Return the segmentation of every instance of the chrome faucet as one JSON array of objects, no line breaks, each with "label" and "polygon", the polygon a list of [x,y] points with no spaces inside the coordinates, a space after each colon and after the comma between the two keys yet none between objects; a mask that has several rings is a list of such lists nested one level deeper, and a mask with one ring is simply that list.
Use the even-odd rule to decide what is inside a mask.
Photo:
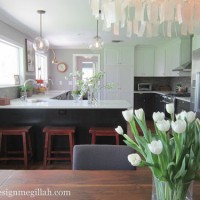
[{"label": "chrome faucet", "polygon": [[25,102],[27,100],[27,96],[26,85],[28,82],[32,82],[36,84],[36,81],[32,79],[28,79],[24,82],[23,87],[24,85],[24,96],[21,97],[21,100],[22,98]]}]

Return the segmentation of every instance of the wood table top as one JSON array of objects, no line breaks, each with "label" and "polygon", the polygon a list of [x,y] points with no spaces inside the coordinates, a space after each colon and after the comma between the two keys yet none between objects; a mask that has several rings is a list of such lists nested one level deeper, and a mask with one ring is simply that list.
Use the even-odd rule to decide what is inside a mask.
[{"label": "wood table top", "polygon": [[[148,168],[140,168],[135,171],[129,170],[130,171],[115,170],[111,171],[71,170],[0,170],[0,199],[11,199],[8,195],[12,197],[14,191],[23,192],[17,196],[13,196],[15,200],[32,199],[37,199],[44,200],[48,199],[59,200],[65,199],[66,200],[113,200],[117,199],[128,200],[151,200],[152,180],[152,175]],[[195,181],[194,186],[193,199],[196,200],[200,199],[200,183]],[[35,198],[31,198],[30,196],[35,196]],[[7,194],[6,198],[5,194]]]}]

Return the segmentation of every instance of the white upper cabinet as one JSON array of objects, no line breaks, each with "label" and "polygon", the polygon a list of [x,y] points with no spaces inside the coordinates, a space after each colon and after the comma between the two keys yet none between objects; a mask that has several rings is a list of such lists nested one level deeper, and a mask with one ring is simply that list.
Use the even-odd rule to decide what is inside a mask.
[{"label": "white upper cabinet", "polygon": [[177,39],[175,39],[167,43],[157,46],[155,50],[155,63],[154,72],[154,76],[179,76],[179,72],[172,70],[180,66],[180,45],[181,43],[179,38]]},{"label": "white upper cabinet", "polygon": [[191,62],[191,51],[192,51],[191,47],[192,43],[191,45],[192,42],[190,37],[183,37],[185,38],[181,38],[181,49],[180,60],[180,64],[184,64],[188,62]]},{"label": "white upper cabinet", "polygon": [[133,49],[133,47],[120,45],[112,45],[114,46],[105,47],[104,50],[104,59],[105,83],[114,83],[114,86],[115,85],[113,89],[105,89],[104,92],[104,99],[109,100],[126,100],[130,103],[132,104],[133,102],[133,63],[132,58],[134,54]]},{"label": "white upper cabinet", "polygon": [[154,74],[155,56],[155,48],[152,46],[140,45],[142,46],[136,46],[135,49],[135,62],[134,75],[137,76],[153,76]]}]

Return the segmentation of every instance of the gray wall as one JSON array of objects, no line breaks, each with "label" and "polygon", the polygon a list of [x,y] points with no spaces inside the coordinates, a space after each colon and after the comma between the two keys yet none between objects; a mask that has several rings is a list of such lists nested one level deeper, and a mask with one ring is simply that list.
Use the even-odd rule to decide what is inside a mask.
[{"label": "gray wall", "polygon": [[[92,52],[91,50],[87,49],[54,49],[58,62],[64,62],[67,64],[68,68],[66,72],[62,73],[57,71],[57,66],[53,64],[52,65],[50,61],[49,63],[49,69],[48,67],[49,75],[49,79],[50,77],[53,81],[53,86],[49,87],[54,90],[56,89],[59,90],[72,90],[72,85],[68,85],[68,81],[64,78],[67,77],[73,70],[73,54],[100,54],[100,60],[101,58],[100,65],[102,70],[103,68],[103,53],[99,52]],[[54,57],[53,56],[51,53],[50,58],[50,60]]]}]

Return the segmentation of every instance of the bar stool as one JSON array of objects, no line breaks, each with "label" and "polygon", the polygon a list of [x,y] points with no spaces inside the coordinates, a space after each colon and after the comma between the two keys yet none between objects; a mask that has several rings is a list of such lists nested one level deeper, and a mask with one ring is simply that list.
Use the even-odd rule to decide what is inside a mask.
[{"label": "bar stool", "polygon": [[[27,170],[28,166],[28,154],[30,154],[30,159],[33,156],[32,149],[31,141],[29,131],[31,127],[32,126],[21,126],[17,127],[13,127],[3,128],[0,130],[0,149],[1,151],[3,146],[4,150],[4,154],[3,157],[0,157],[0,160],[22,160],[24,161],[24,165]],[[22,136],[22,140],[23,150],[19,151],[8,151],[7,148],[7,136]],[[23,157],[15,156],[13,157],[9,156],[9,154],[23,154]],[[2,144],[2,140],[4,139],[4,141]]]},{"label": "bar stool", "polygon": [[89,130],[89,132],[92,136],[91,144],[96,144],[96,137],[99,136],[105,136],[107,137],[114,136],[116,141],[116,145],[119,145],[119,135],[115,130],[114,128],[110,127],[91,127]]},{"label": "bar stool", "polygon": [[[45,134],[44,154],[44,159],[43,166],[45,170],[47,163],[47,161],[58,160],[70,160],[72,165],[73,155],[74,137],[75,131],[75,127],[61,127],[47,126],[45,127],[44,127],[43,131]],[[53,151],[51,145],[52,147],[52,136],[68,136],[69,138],[69,151],[63,151],[57,150]],[[70,154],[70,157],[52,157],[52,154]]]}]

